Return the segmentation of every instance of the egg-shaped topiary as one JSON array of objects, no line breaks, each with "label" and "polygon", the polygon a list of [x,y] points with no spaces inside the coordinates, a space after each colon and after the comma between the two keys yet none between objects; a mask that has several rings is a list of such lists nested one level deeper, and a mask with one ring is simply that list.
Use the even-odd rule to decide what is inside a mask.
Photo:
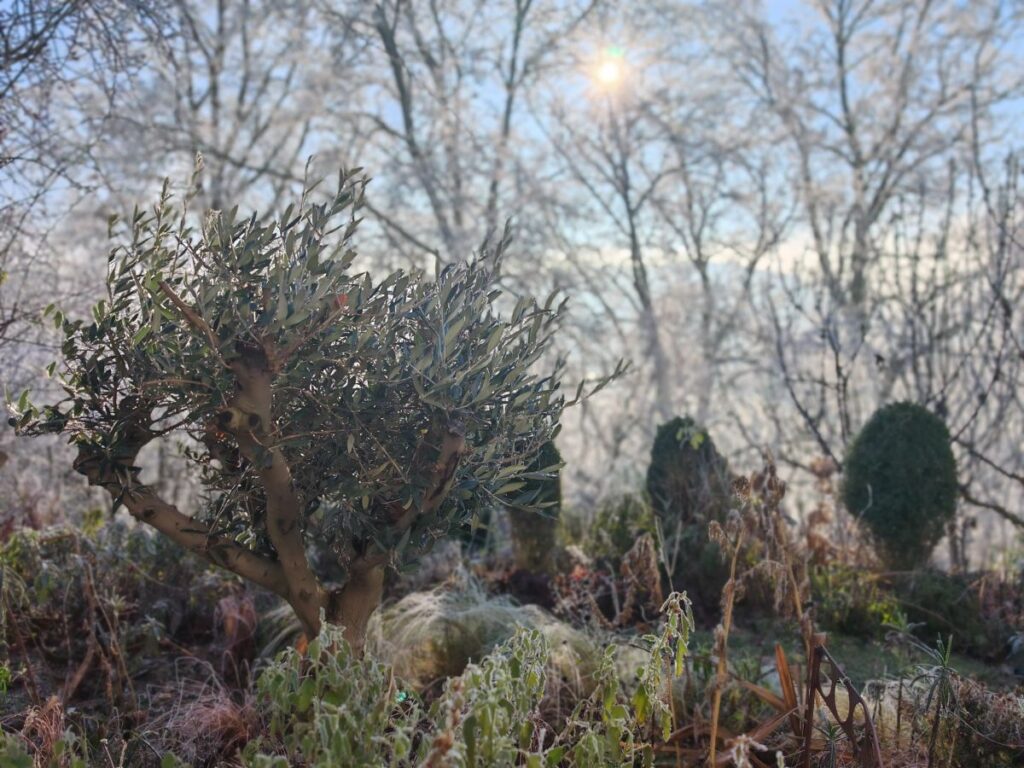
[{"label": "egg-shaped topiary", "polygon": [[924,565],[955,514],[958,490],[956,461],[950,445],[950,434],[943,420],[920,405],[902,402],[888,405],[876,411],[849,447],[844,465],[843,500],[848,510],[868,526],[881,556],[892,568],[911,569]]},{"label": "egg-shaped topiary", "polygon": [[708,525],[713,521],[724,522],[732,505],[732,475],[726,459],[717,449],[708,431],[689,417],[677,417],[659,426],[651,451],[651,460],[646,478],[646,491],[659,528],[665,566],[675,588],[686,589],[694,601],[696,610],[712,612],[717,609],[720,592],[729,577],[728,567],[717,544],[708,538]]},{"label": "egg-shaped topiary", "polygon": [[659,426],[651,452],[651,460],[647,474],[646,487],[653,509],[668,531],[679,526],[725,519],[730,504],[732,478],[726,459],[719,453],[708,432],[689,417],[677,417]]}]

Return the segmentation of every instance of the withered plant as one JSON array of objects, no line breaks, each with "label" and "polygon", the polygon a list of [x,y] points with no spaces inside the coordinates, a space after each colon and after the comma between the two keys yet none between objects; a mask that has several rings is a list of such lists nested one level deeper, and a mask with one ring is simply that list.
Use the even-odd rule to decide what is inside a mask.
[{"label": "withered plant", "polygon": [[[709,534],[729,560],[729,579],[722,591],[721,600],[722,617],[714,633],[713,649],[716,659],[715,679],[709,690],[711,698],[711,714],[708,765],[715,765],[719,736],[719,723],[723,692],[728,682],[728,645],[736,602],[752,583],[771,586],[774,609],[780,615],[796,619],[800,625],[802,637],[809,659],[812,645],[813,622],[809,607],[810,590],[805,555],[791,539],[781,508],[787,485],[778,476],[776,467],[770,455],[766,455],[762,469],[735,481],[733,486],[735,506],[724,524],[710,523]],[[787,704],[796,704],[791,685],[783,691]],[[780,715],[791,719],[791,706],[787,706]],[[783,673],[784,661],[780,665],[780,676],[788,676],[788,668]]]}]

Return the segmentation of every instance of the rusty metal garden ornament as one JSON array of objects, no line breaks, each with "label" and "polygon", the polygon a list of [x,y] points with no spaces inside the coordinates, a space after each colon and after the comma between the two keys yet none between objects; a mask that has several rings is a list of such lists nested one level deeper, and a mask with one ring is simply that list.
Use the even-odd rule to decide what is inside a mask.
[{"label": "rusty metal garden ornament", "polygon": [[[821,698],[836,721],[846,734],[853,751],[853,755],[862,768],[884,768],[876,732],[866,703],[840,666],[824,647],[825,634],[814,634],[813,639],[808,674],[804,731],[803,768],[810,768],[812,751],[811,747],[814,725],[814,713],[817,696]],[[847,705],[845,717],[841,715],[837,706],[836,693],[841,684],[847,691]],[[822,670],[827,664],[826,675],[823,680]],[[862,725],[858,727],[858,708]]]}]

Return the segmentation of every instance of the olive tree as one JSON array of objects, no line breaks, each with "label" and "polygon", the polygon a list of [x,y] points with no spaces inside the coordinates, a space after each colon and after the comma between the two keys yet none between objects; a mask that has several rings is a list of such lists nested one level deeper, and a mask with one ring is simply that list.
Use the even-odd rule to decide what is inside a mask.
[{"label": "olive tree", "polygon": [[[345,625],[348,641],[361,649],[367,621],[380,601],[386,568],[407,566],[487,502],[518,501],[530,476],[530,459],[557,431],[565,400],[559,393],[561,360],[541,374],[564,304],[520,299],[506,319],[498,313],[495,284],[509,233],[465,264],[449,266],[430,279],[420,272],[395,272],[379,280],[354,270],[353,240],[366,181],[342,172],[336,195],[317,203],[311,190],[275,220],[239,217],[236,210],[190,213],[187,198],[176,204],[166,185],[157,205],[113,226],[123,231],[109,258],[108,296],[94,307],[91,322],[54,315],[64,334],[62,367],[56,375],[67,396],[56,404],[35,407],[25,394],[10,408],[22,434],[65,433],[78,451],[74,467],[136,518],[206,559],[285,598],[308,633],[318,631],[322,618]],[[185,433],[196,447],[187,454],[206,492],[205,509],[189,517],[140,479],[139,452],[147,443],[173,433]],[[343,578],[331,583],[316,564],[325,554]]]}]

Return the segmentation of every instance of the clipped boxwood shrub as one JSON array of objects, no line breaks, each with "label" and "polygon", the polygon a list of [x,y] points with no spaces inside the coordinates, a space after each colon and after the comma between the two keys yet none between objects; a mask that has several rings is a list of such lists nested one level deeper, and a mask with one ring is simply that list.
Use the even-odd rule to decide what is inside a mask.
[{"label": "clipped boxwood shrub", "polygon": [[657,527],[647,499],[641,493],[625,493],[601,501],[591,515],[584,513],[577,508],[567,508],[560,518],[560,538],[568,545],[576,546],[590,557],[600,561],[605,561],[615,569],[619,567],[622,558],[642,535],[647,534],[657,538]]},{"label": "clipped boxwood shrub", "polygon": [[890,566],[899,569],[913,569],[925,564],[955,513],[958,489],[955,458],[950,447],[950,436],[944,421],[920,405],[903,402],[884,406],[874,414],[851,444],[845,459],[843,490],[843,501],[850,512],[864,521],[875,540],[879,553]]}]

